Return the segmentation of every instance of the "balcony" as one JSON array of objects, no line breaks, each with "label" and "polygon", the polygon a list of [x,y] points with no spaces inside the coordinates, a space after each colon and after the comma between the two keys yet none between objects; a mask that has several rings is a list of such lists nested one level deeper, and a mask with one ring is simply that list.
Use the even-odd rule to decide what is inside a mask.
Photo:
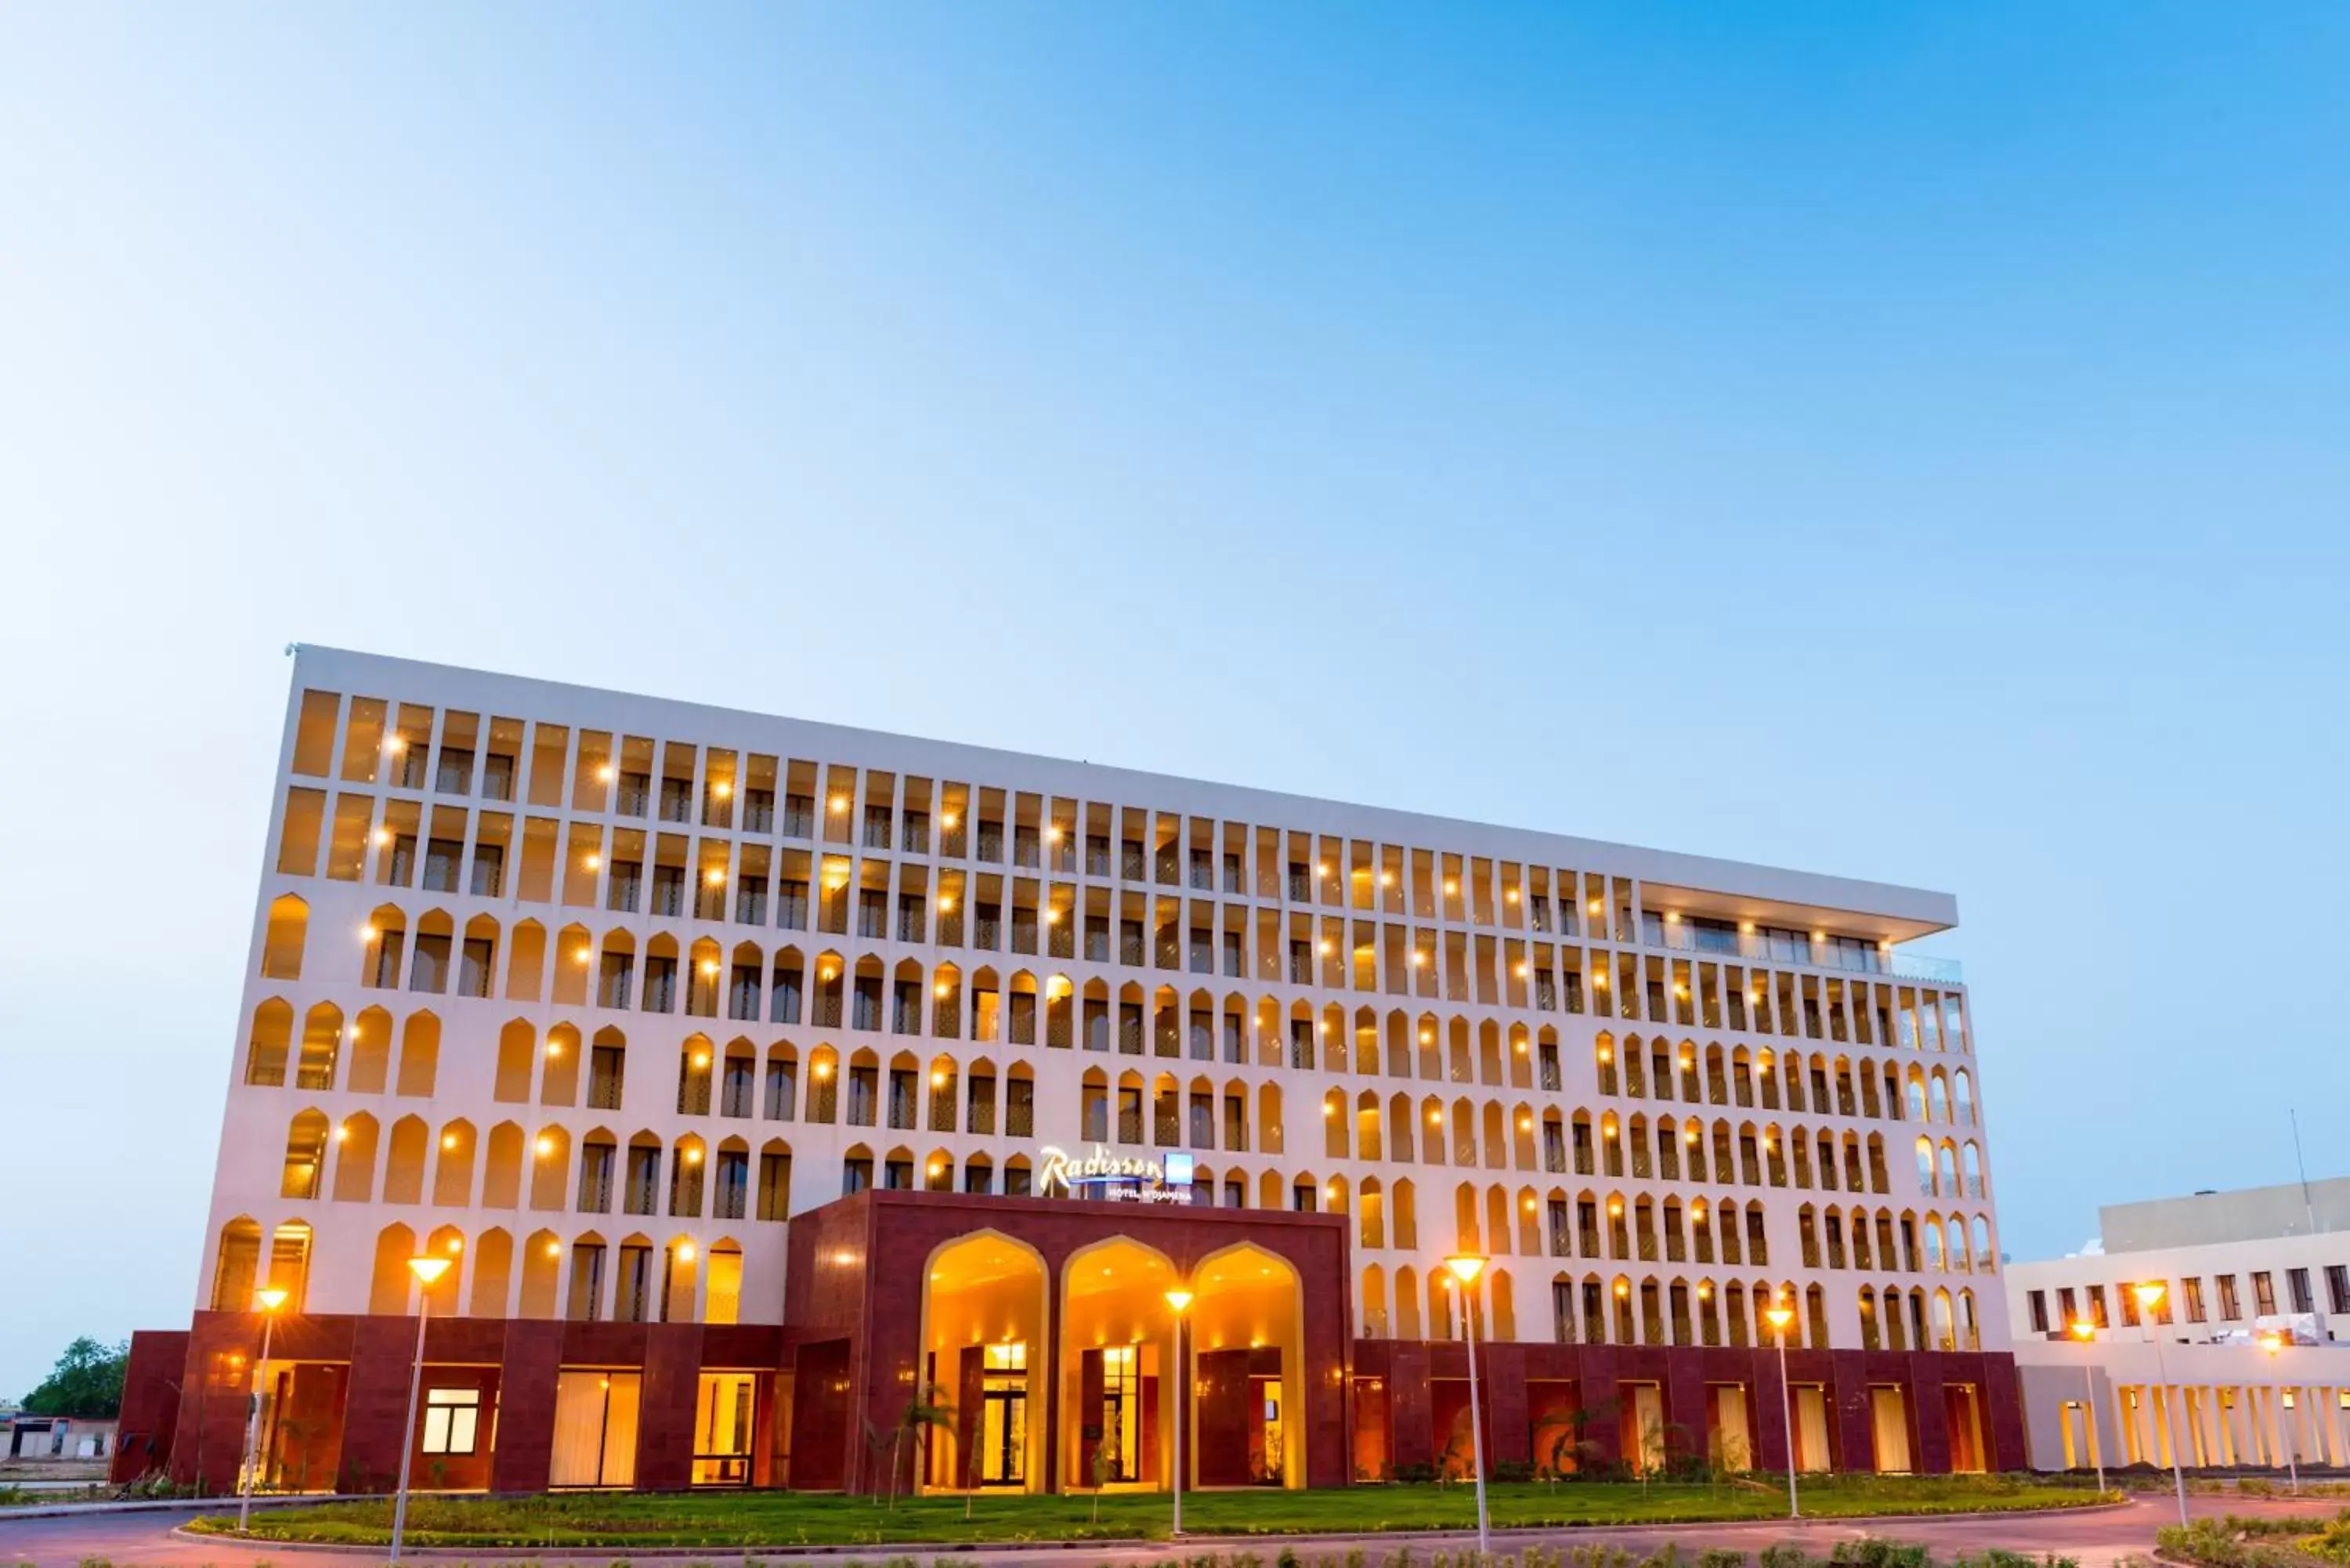
[{"label": "balcony", "polygon": [[1963,984],[1962,964],[1957,960],[1937,958],[1888,948],[1862,947],[1815,941],[1792,944],[1760,932],[1738,932],[1683,920],[1669,920],[1651,927],[1648,935],[1662,937],[1656,944],[1670,950],[1778,964],[1789,963],[1938,984]]}]

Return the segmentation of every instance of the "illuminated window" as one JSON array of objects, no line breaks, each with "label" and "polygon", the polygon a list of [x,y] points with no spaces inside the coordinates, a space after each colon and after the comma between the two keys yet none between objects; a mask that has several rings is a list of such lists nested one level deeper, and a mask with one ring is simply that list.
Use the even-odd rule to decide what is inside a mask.
[{"label": "illuminated window", "polygon": [[481,1395],[477,1388],[430,1388],[426,1394],[421,1451],[426,1454],[464,1456],[475,1453]]}]

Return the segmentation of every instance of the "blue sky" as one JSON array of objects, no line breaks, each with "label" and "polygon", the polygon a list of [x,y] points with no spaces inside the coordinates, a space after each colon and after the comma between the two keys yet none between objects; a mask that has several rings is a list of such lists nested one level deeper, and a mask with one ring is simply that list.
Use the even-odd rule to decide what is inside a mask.
[{"label": "blue sky", "polygon": [[2004,1247],[2024,1256],[2076,1247],[2103,1201],[2293,1176],[2285,1109],[2302,1106],[2314,1174],[2339,1171],[2345,961],[2324,932],[2350,865],[2342,812],[2350,350],[2349,10],[2336,5],[1669,5],[130,6],[63,1],[0,9],[0,768],[11,846],[0,909],[0,1092],[14,1150],[0,1254],[42,1260],[0,1316],[0,1393],[28,1387],[69,1335],[182,1323],[191,1302],[291,639],[327,642],[1950,889],[1979,1027]]}]

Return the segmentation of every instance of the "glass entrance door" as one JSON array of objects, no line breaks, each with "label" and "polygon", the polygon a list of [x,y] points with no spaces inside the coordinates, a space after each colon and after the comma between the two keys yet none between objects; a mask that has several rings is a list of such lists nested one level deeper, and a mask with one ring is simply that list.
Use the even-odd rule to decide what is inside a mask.
[{"label": "glass entrance door", "polygon": [[1104,1482],[1129,1482],[1139,1479],[1137,1426],[1140,1409],[1139,1354],[1136,1346],[1109,1346],[1101,1351],[1102,1395],[1100,1451]]},{"label": "glass entrance door", "polygon": [[1027,1376],[1024,1342],[987,1345],[983,1362],[983,1408],[979,1444],[979,1485],[1017,1487],[1024,1484],[1027,1439]]}]

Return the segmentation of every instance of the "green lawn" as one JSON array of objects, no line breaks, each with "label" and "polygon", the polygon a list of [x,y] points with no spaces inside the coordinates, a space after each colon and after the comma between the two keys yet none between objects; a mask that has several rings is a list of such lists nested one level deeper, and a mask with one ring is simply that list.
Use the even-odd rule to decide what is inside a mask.
[{"label": "green lawn", "polygon": [[[1101,1499],[1097,1523],[1090,1496],[981,1496],[966,1513],[962,1498],[902,1499],[889,1509],[868,1498],[792,1491],[685,1494],[569,1494],[518,1500],[429,1497],[411,1499],[406,1540],[420,1546],[781,1548],[797,1545],[1000,1542],[1165,1537],[1170,1519],[1165,1495],[1118,1494]],[[1273,1534],[1474,1529],[1474,1501],[1470,1488],[1415,1484],[1305,1491],[1247,1490],[1186,1494],[1183,1512],[1188,1534]],[[1769,1519],[1784,1515],[1784,1485],[1752,1478],[1713,1484],[1625,1482],[1501,1483],[1490,1487],[1490,1514],[1495,1528]],[[2022,1478],[1979,1477],[1832,1477],[1801,1482],[1806,1515],[1922,1514],[2080,1506],[2098,1499],[2085,1488]],[[254,1515],[253,1535],[264,1540],[364,1544],[388,1540],[390,1503],[372,1501],[268,1510]],[[197,1520],[198,1530],[232,1531],[232,1517]]]}]

